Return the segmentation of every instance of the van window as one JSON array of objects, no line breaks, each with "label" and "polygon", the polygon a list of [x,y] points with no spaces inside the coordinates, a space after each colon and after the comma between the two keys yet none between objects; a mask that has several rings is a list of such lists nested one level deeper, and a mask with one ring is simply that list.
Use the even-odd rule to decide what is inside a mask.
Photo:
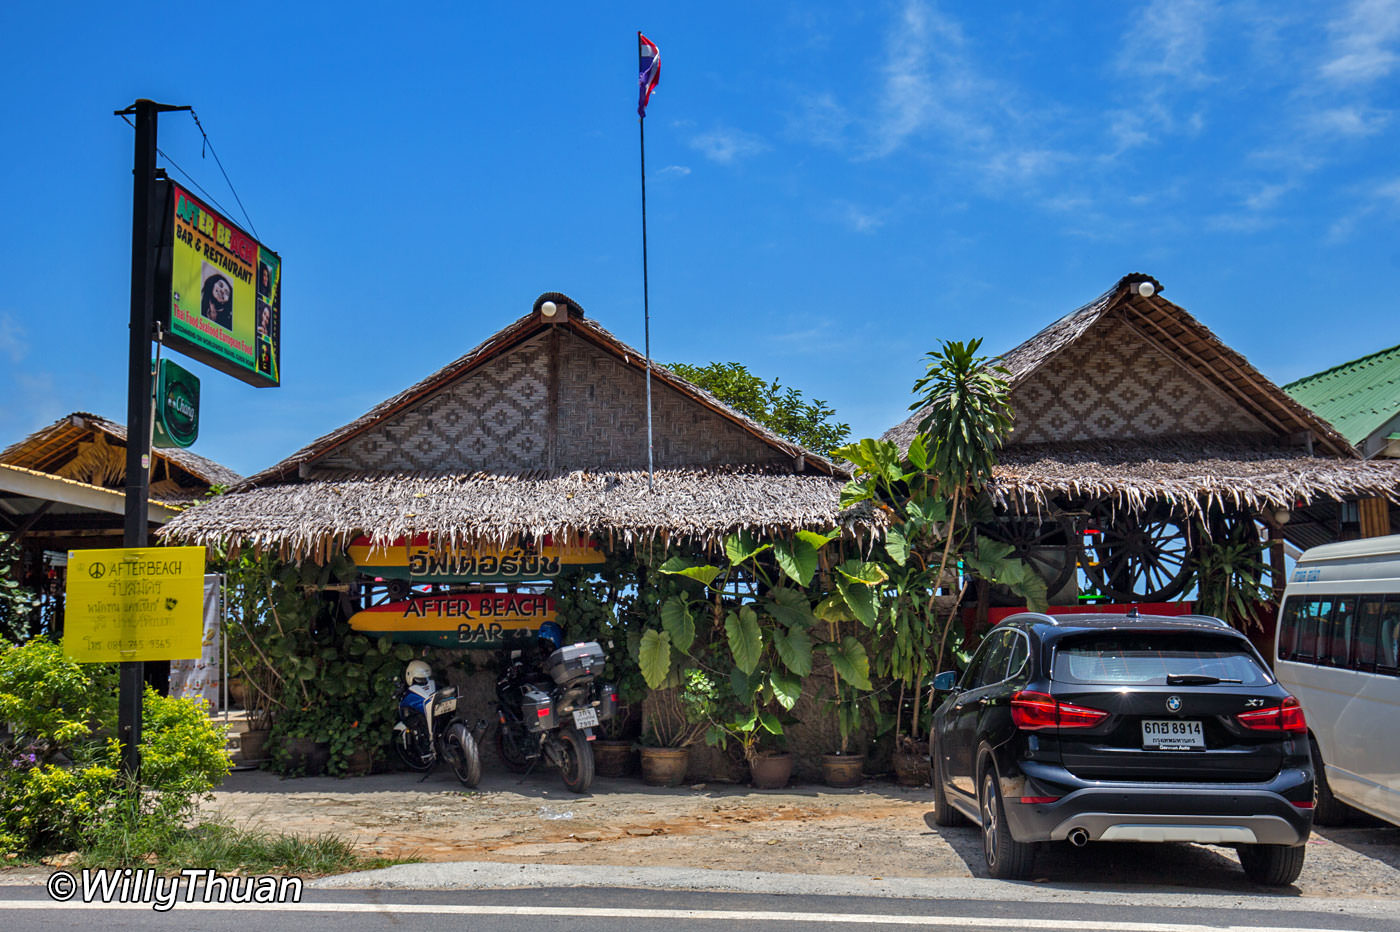
[{"label": "van window", "polygon": [[1379,595],[1361,596],[1358,603],[1353,639],[1352,668],[1365,671],[1374,671],[1377,661],[1377,644],[1383,606],[1386,597]]},{"label": "van window", "polygon": [[1304,599],[1296,596],[1286,600],[1281,612],[1276,638],[1278,660],[1293,660],[1295,655],[1295,646],[1300,612]]},{"label": "van window", "polygon": [[1331,616],[1332,597],[1311,596],[1304,599],[1299,616],[1294,659],[1301,660],[1314,661],[1319,657],[1318,646],[1319,622]]},{"label": "van window", "polygon": [[1356,609],[1356,596],[1337,596],[1330,616],[1319,619],[1318,659],[1321,664],[1342,667],[1349,667],[1351,631]]},{"label": "van window", "polygon": [[1400,597],[1388,595],[1382,610],[1378,647],[1377,669],[1395,675],[1400,674]]}]

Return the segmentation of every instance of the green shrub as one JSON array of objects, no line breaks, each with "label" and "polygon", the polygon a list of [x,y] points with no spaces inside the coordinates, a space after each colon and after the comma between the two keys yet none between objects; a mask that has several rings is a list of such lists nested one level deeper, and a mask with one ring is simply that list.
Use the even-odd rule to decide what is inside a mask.
[{"label": "green shrub", "polygon": [[63,655],[59,646],[39,637],[22,647],[0,647],[0,721],[6,724],[0,736],[0,851],[35,854],[58,849],[81,849],[98,837],[119,836],[134,845],[150,844],[153,837],[181,830],[200,796],[207,794],[230,769],[223,730],[193,701],[162,697],[147,688],[143,702],[141,785],[132,785],[120,770],[120,748],[114,737],[116,705],[111,667],[78,664]]}]

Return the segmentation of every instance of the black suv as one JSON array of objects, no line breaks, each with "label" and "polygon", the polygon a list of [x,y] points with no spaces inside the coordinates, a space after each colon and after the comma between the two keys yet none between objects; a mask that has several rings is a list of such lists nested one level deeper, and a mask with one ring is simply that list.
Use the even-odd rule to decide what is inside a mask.
[{"label": "black suv", "polygon": [[1039,843],[1065,840],[1079,847],[1091,841],[1183,841],[1236,846],[1246,875],[1256,883],[1289,885],[1301,872],[1314,806],[1314,779],[1303,709],[1277,682],[1249,640],[1220,620],[1204,616],[1142,616],[1128,614],[1022,615],[1008,617],[987,635],[959,680],[952,672],[939,674],[934,686],[949,693],[935,714],[929,759],[937,824],[957,825],[963,815],[981,825],[986,862],[993,877],[1018,880],[1029,875]]}]

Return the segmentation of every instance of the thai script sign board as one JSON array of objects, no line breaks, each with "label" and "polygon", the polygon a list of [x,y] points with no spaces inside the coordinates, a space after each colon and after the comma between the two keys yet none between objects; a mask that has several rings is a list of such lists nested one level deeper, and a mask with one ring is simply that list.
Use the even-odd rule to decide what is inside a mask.
[{"label": "thai script sign board", "polygon": [[542,594],[529,593],[493,592],[422,596],[371,607],[352,615],[348,623],[353,630],[370,637],[389,636],[394,642],[445,647],[493,647],[507,640],[531,637],[542,623],[555,620],[555,599]]},{"label": "thai script sign board", "polygon": [[78,662],[116,662],[167,661],[201,656],[203,625],[203,583],[206,553],[203,547],[158,547],[70,551],[67,571],[65,621],[62,643],[64,653]]},{"label": "thai script sign board", "polygon": [[507,582],[552,579],[570,567],[605,563],[605,555],[591,543],[558,544],[546,539],[545,544],[528,547],[484,547],[449,549],[431,545],[424,534],[409,541],[401,537],[384,547],[371,547],[370,538],[362,536],[354,539],[348,549],[349,557],[362,572],[385,578],[409,579],[415,582]]}]

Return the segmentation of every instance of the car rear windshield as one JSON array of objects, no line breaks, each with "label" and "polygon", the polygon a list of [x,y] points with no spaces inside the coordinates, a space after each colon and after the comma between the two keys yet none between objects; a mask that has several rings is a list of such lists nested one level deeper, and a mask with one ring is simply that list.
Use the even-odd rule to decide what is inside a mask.
[{"label": "car rear windshield", "polygon": [[1272,683],[1271,676],[1242,644],[1226,638],[1195,635],[1115,632],[1067,640],[1056,647],[1052,668],[1052,679],[1062,682],[1099,685],[1230,685],[1257,686]]}]

